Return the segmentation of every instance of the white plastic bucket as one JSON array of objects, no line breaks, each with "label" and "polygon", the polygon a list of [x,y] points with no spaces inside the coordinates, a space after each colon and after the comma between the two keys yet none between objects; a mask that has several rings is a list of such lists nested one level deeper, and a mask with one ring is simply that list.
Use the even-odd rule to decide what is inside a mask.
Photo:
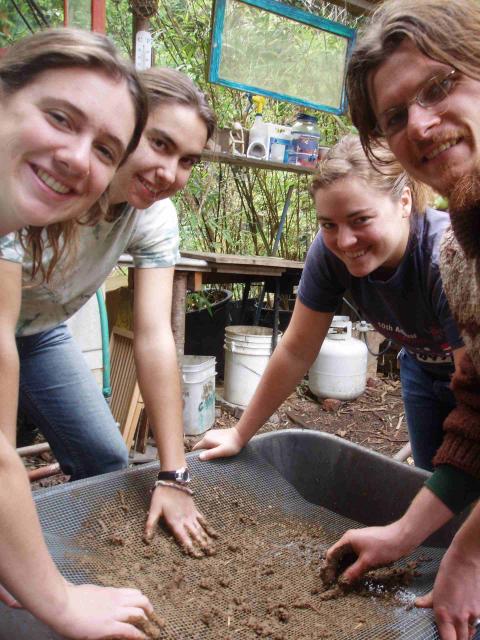
[{"label": "white plastic bucket", "polygon": [[[225,329],[225,359],[224,382],[224,398],[228,403],[242,407],[247,406],[254,394],[260,379],[267,366],[271,352],[272,328],[253,326],[230,326]],[[278,331],[279,338],[283,335]]]},{"label": "white plastic bucket", "polygon": [[350,400],[354,399],[363,393],[366,387],[368,350],[363,341],[351,337],[352,323],[347,316],[335,316],[317,357],[310,369],[308,382],[311,392],[319,398],[333,398],[341,400]]},{"label": "white plastic bucket", "polygon": [[206,356],[184,355],[182,365],[183,399],[183,417],[184,431],[186,435],[198,435],[211,428],[215,421],[215,356]]}]

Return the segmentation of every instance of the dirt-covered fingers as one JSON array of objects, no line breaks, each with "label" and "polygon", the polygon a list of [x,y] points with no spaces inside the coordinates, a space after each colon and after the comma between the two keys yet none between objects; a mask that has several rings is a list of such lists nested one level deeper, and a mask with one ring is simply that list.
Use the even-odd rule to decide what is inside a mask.
[{"label": "dirt-covered fingers", "polygon": [[204,517],[202,514],[198,514],[198,520],[210,538],[217,539],[218,539],[219,535],[217,531],[212,527]]},{"label": "dirt-covered fingers", "polygon": [[325,585],[329,586],[336,582],[345,569],[351,565],[357,558],[350,543],[346,542],[342,542],[342,538],[327,551],[324,562],[320,569],[320,576]]},{"label": "dirt-covered fingers", "polygon": [[143,538],[144,542],[148,543],[151,542],[155,535],[156,531],[162,512],[160,507],[154,509],[153,495],[152,500],[149,512],[147,513],[147,517],[144,530]]},{"label": "dirt-covered fingers", "polygon": [[209,556],[208,550],[211,546],[209,539],[201,527],[198,523],[185,522],[183,525],[183,532],[175,532],[175,535],[182,549],[185,554],[195,558],[201,558],[208,554]]},{"label": "dirt-covered fingers", "polygon": [[187,519],[183,519],[179,521],[172,522],[169,526],[171,532],[184,553],[193,557],[203,557],[203,553],[192,533],[193,525],[189,524]]},{"label": "dirt-covered fingers", "polygon": [[207,547],[211,542],[209,537],[207,533],[202,525],[198,519],[193,519],[195,520],[185,522],[185,528],[189,533],[192,540],[202,548]]},{"label": "dirt-covered fingers", "polygon": [[210,556],[215,555],[216,551],[215,540],[208,533],[199,517],[194,523],[187,523],[186,526],[190,532],[195,549],[201,551],[202,555]]}]

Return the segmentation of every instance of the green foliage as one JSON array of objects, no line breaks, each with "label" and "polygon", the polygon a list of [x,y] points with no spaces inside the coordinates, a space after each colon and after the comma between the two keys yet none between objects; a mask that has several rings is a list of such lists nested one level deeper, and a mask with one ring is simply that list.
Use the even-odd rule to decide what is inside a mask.
[{"label": "green foliage", "polygon": [[210,316],[213,317],[212,304],[204,292],[200,291],[201,292],[188,292],[186,299],[186,311],[198,310],[197,311],[201,310],[206,309]]},{"label": "green foliage", "polygon": [[[42,22],[33,12],[26,0],[14,0],[19,10],[18,12],[11,0],[0,0],[0,47],[6,47],[16,40],[30,33],[39,29]],[[37,4],[50,26],[57,26],[63,23],[63,0],[37,0]]]}]

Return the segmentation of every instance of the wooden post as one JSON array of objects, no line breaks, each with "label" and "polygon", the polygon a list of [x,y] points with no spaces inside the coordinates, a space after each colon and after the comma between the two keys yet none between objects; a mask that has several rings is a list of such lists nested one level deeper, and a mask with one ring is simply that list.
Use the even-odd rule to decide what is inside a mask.
[{"label": "wooden post", "polygon": [[[91,21],[91,30],[103,34],[106,32],[106,9],[105,0],[91,0],[91,6],[90,4],[91,11],[90,15]],[[70,24],[68,5],[69,0],[64,0],[63,4],[64,8],[64,26],[69,26]]]},{"label": "wooden post", "polygon": [[177,357],[180,368],[184,352],[185,334],[185,302],[187,290],[187,283],[188,273],[175,271],[173,287],[172,302],[172,311],[171,318],[173,335],[175,340]]},{"label": "wooden post", "polygon": [[91,0],[91,30],[100,33],[105,34],[106,30],[106,11],[105,0]]}]

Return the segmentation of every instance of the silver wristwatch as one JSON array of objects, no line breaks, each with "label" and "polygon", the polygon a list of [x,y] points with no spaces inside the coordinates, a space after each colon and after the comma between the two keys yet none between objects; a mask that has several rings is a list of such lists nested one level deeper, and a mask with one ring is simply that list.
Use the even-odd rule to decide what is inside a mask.
[{"label": "silver wristwatch", "polygon": [[159,471],[157,478],[158,480],[169,481],[177,483],[184,486],[189,484],[191,481],[191,477],[187,466],[179,469],[171,471]]}]

